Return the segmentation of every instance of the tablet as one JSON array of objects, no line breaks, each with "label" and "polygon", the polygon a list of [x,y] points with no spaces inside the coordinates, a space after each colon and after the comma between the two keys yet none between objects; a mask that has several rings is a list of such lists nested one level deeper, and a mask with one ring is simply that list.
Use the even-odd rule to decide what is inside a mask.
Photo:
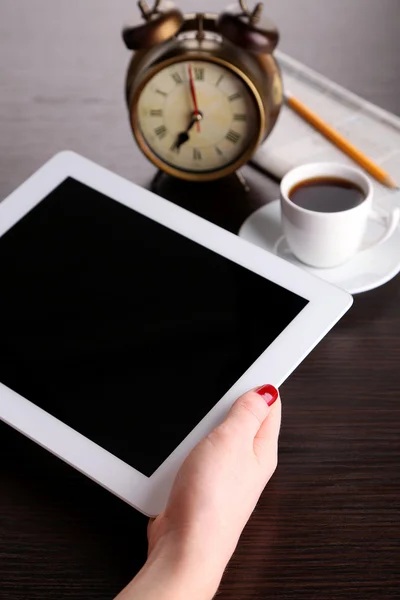
[{"label": "tablet", "polygon": [[207,221],[131,183],[70,151],[54,157],[0,205],[0,418],[147,515],[154,516],[164,509],[176,472],[191,449],[223,419],[236,398],[250,388],[267,383],[279,386],[352,304],[349,294],[258,248]]}]

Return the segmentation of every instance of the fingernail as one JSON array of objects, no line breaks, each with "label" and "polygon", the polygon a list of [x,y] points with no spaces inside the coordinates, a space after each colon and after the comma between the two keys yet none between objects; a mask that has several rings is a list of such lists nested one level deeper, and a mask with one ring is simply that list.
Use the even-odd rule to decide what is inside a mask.
[{"label": "fingernail", "polygon": [[268,406],[272,406],[276,401],[278,398],[279,394],[277,389],[273,386],[269,384],[262,386],[260,389],[256,390],[257,395],[258,394],[264,399]]}]

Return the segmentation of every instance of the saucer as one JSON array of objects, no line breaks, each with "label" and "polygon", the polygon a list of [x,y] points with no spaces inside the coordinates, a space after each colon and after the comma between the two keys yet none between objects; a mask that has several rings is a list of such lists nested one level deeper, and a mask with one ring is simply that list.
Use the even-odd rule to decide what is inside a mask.
[{"label": "saucer", "polygon": [[[321,269],[308,266],[298,260],[292,253],[282,235],[280,201],[276,200],[262,207],[250,215],[241,227],[238,236],[262,248],[343,289],[352,294],[364,292],[381,286],[396,276],[400,271],[400,228],[394,233],[390,239],[378,246],[360,252],[343,265],[333,268]],[[364,239],[368,243],[378,239],[382,232],[382,226],[370,219]]]}]

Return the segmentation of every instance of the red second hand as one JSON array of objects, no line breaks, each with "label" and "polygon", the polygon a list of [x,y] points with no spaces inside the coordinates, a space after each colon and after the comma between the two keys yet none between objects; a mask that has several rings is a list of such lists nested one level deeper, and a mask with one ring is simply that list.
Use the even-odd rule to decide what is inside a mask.
[{"label": "red second hand", "polygon": [[[192,98],[194,107],[194,114],[196,117],[200,115],[200,112],[198,106],[196,93],[193,75],[192,65],[190,63],[189,65],[189,77],[191,93]],[[200,122],[201,121],[197,121],[197,131],[199,132],[201,131]]]}]

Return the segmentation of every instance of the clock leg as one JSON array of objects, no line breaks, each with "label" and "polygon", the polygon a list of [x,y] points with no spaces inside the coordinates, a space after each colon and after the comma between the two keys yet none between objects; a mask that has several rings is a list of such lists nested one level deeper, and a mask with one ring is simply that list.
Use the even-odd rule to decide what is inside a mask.
[{"label": "clock leg", "polygon": [[158,170],[151,182],[151,191],[152,191],[158,195],[160,195],[157,190],[158,190],[158,186],[164,173],[162,170]]},{"label": "clock leg", "polygon": [[[151,185],[151,190],[158,195],[161,195],[158,190],[162,178],[165,174],[163,170],[158,170],[152,180]],[[243,189],[246,193],[250,192],[250,188],[246,180],[241,171],[236,171],[235,174]]]},{"label": "clock leg", "polygon": [[236,175],[243,188],[246,193],[250,191],[250,188],[245,178],[241,172],[242,171],[236,171]]}]

